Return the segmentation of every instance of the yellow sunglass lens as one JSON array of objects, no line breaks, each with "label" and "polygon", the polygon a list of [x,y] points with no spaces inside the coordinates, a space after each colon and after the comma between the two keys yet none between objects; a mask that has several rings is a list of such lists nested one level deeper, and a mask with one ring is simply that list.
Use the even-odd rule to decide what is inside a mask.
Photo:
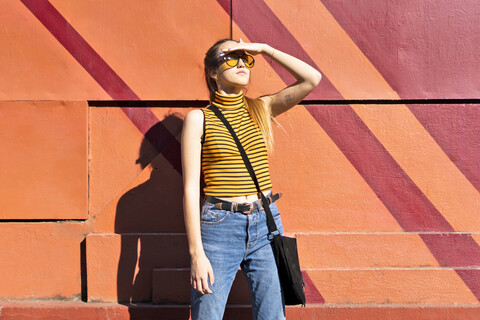
[{"label": "yellow sunglass lens", "polygon": [[230,67],[235,67],[238,63],[239,59],[241,59],[245,66],[249,68],[253,67],[254,63],[254,59],[252,56],[246,55],[242,55],[244,56],[226,56],[225,59],[226,64]]},{"label": "yellow sunglass lens", "polygon": [[238,63],[238,58],[234,57],[226,57],[225,62],[226,60],[227,65],[231,67],[235,67]]},{"label": "yellow sunglass lens", "polygon": [[250,68],[253,67],[254,63],[254,58],[251,56],[247,55],[246,58],[248,59],[244,60],[242,59],[245,65]]}]

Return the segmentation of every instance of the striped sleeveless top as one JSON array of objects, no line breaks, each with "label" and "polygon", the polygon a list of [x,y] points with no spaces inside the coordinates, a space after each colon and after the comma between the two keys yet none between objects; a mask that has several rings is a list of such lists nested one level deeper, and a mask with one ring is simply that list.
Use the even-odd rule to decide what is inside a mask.
[{"label": "striped sleeveless top", "polygon": [[[249,195],[258,193],[256,188],[246,168],[236,144],[227,128],[209,107],[203,109],[205,123],[202,150],[201,154],[202,158],[201,165],[205,181],[204,193],[208,196],[225,197]],[[216,92],[212,104],[218,108],[229,122],[233,128],[246,152],[258,179],[261,191],[265,191],[272,187],[270,178],[267,151],[264,139],[259,128],[252,119],[247,110],[242,92],[235,96],[226,96]]]}]

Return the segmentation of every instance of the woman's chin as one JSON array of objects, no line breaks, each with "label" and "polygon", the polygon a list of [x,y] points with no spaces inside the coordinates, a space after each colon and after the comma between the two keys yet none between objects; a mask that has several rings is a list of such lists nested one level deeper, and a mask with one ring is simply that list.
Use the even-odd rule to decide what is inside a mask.
[{"label": "woman's chin", "polygon": [[249,82],[247,81],[235,81],[237,82],[232,82],[227,86],[225,87],[239,88],[243,88],[247,86]]},{"label": "woman's chin", "polygon": [[237,79],[234,83],[239,86],[242,86],[243,87],[248,85],[249,83],[249,78],[250,77],[247,76],[243,77],[239,79]]}]

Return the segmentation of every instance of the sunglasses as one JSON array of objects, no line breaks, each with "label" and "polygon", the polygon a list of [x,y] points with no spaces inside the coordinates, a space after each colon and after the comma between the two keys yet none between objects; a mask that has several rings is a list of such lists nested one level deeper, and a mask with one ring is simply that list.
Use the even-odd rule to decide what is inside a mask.
[{"label": "sunglasses", "polygon": [[252,68],[254,65],[255,60],[254,60],[253,56],[246,54],[228,54],[224,56],[219,58],[220,63],[221,62],[225,62],[228,66],[232,68],[238,65],[239,60],[242,60],[243,64],[248,68]]}]

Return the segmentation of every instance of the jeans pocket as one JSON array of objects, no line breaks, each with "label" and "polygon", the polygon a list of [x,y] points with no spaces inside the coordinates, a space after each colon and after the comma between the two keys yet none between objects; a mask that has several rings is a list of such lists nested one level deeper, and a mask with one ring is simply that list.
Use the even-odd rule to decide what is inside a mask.
[{"label": "jeans pocket", "polygon": [[269,207],[273,217],[275,218],[280,217],[280,211],[279,211],[277,206],[275,202],[271,204],[270,205]]},{"label": "jeans pocket", "polygon": [[220,224],[226,220],[230,214],[230,212],[225,210],[221,210],[214,207],[214,205],[210,203],[205,203],[202,209],[200,216],[200,220],[201,224],[215,225]]},{"label": "jeans pocket", "polygon": [[283,226],[281,220],[281,215],[276,203],[272,203],[269,207],[275,222],[276,226],[278,229],[281,235],[283,235]]}]

